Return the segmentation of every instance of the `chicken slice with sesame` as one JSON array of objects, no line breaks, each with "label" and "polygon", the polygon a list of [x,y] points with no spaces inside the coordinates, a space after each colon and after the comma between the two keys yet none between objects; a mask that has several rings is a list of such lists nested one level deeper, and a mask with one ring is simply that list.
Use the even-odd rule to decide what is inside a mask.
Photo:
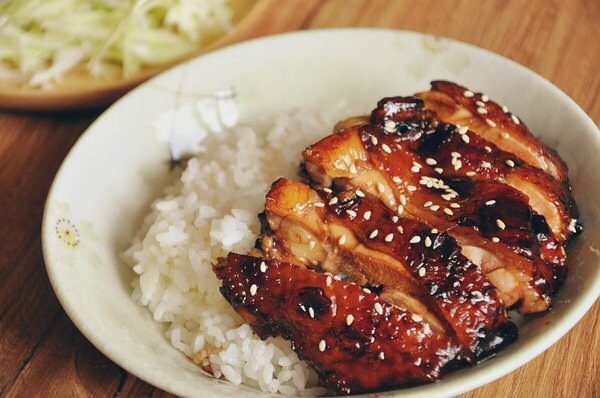
[{"label": "chicken slice with sesame", "polygon": [[[312,179],[322,186],[334,186],[344,189],[353,188],[377,198],[400,215],[405,215],[422,221],[449,234],[456,239],[467,257],[482,268],[488,277],[497,286],[504,304],[508,307],[517,304],[521,312],[536,312],[548,309],[554,278],[553,265],[540,260],[537,256],[540,246],[531,230],[532,216],[526,197],[507,185],[494,182],[473,182],[468,179],[455,178],[451,179],[441,177],[432,164],[422,161],[418,154],[411,151],[407,143],[419,139],[424,131],[412,128],[399,132],[400,126],[392,120],[387,120],[383,126],[369,124],[350,127],[329,136],[306,149],[304,155],[306,169]],[[394,112],[419,115],[422,101],[416,98],[408,98],[403,101],[380,102],[381,107],[389,107]],[[491,200],[495,200],[499,206],[483,206]],[[511,209],[521,209],[519,213],[512,212]]]},{"label": "chicken slice with sesame", "polygon": [[[370,249],[356,240],[349,228],[334,219],[325,220],[329,206],[334,205],[332,198],[325,204],[318,193],[305,184],[291,180],[279,179],[272,186],[266,197],[265,208],[260,246],[265,256],[334,274],[342,273],[363,286],[386,286],[382,294],[391,302],[423,317],[436,329],[443,331],[445,327],[438,315],[429,310],[427,294],[417,288],[410,273],[381,253]],[[369,219],[369,214],[362,214],[365,218]]]},{"label": "chicken slice with sesame", "polygon": [[435,381],[448,371],[463,364],[460,345],[444,332],[431,329],[419,316],[390,305],[373,293],[367,293],[357,285],[334,279],[327,275],[314,272],[305,268],[276,260],[270,260],[230,253],[226,258],[220,258],[213,268],[222,282],[221,293],[260,337],[281,336],[291,341],[298,356],[307,361],[315,368],[325,386],[343,394],[377,391]]},{"label": "chicken slice with sesame", "polygon": [[494,286],[489,282],[480,269],[460,254],[460,248],[449,235],[435,231],[417,221],[399,217],[376,200],[357,195],[354,191],[335,193],[328,189],[316,191],[299,182],[281,179],[274,183],[267,196],[265,211],[266,229],[262,240],[264,254],[269,258],[294,259],[298,263],[335,273],[342,272],[349,279],[361,285],[376,286],[382,290],[382,298],[423,318],[435,329],[453,335],[463,348],[463,356],[470,360],[486,355],[513,340],[517,330],[507,319],[505,309]]},{"label": "chicken slice with sesame", "polygon": [[431,90],[417,95],[425,102],[426,108],[435,112],[444,122],[467,127],[476,134],[496,145],[500,149],[513,154],[524,162],[542,170],[561,182],[566,182],[568,178],[568,171],[564,162],[555,151],[549,148],[536,139],[523,122],[515,115],[511,113],[504,107],[490,100],[485,94],[475,93],[457,84],[445,81],[432,81]]},{"label": "chicken slice with sesame", "polygon": [[446,177],[465,177],[475,181],[495,181],[508,185],[524,194],[527,198],[529,204],[534,211],[544,217],[551,230],[554,239],[558,242],[564,242],[580,229],[579,224],[575,227],[572,222],[578,218],[578,212],[568,185],[555,179],[551,176],[528,164],[513,154],[505,151],[474,133],[466,126],[459,127],[441,121],[436,113],[422,107],[424,103],[415,102],[412,97],[409,103],[415,103],[414,112],[397,112],[393,114],[387,114],[384,108],[399,107],[407,100],[402,97],[384,99],[371,116],[371,124],[384,127],[387,120],[394,121],[395,129],[412,130],[411,138],[402,142],[406,149],[418,155],[420,162],[432,166],[437,173]]}]

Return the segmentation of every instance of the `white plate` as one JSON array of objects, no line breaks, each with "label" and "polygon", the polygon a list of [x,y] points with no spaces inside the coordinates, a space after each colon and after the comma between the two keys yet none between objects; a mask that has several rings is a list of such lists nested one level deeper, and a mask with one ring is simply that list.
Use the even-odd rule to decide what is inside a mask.
[{"label": "white plate", "polygon": [[[195,59],[162,74],[128,94],[103,114],[79,140],[62,165],[49,194],[43,221],[43,246],[48,274],[59,300],[75,324],[96,347],[127,371],[160,388],[179,395],[209,397],[216,396],[262,395],[258,391],[209,378],[169,344],[161,326],[153,321],[148,311],[131,300],[130,282],[134,275],[119,259],[119,254],[128,244],[151,200],[163,185],[168,172],[169,148],[155,133],[153,125],[160,117],[169,119],[172,111],[198,101],[198,97],[226,87],[236,87],[242,116],[246,118],[344,99],[369,111],[380,97],[424,91],[432,79],[448,79],[486,93],[518,114],[536,134],[557,150],[569,165],[571,181],[586,229],[570,249],[570,273],[550,312],[526,319],[516,343],[485,363],[453,373],[440,382],[381,394],[385,396],[428,397],[452,396],[478,387],[508,373],[540,354],[573,327],[596,300],[600,291],[600,184],[600,136],[594,123],[571,99],[547,81],[522,66],[489,52],[454,41],[401,31],[341,29],[285,34],[236,45]],[[183,111],[174,119],[179,129],[188,126]]]}]

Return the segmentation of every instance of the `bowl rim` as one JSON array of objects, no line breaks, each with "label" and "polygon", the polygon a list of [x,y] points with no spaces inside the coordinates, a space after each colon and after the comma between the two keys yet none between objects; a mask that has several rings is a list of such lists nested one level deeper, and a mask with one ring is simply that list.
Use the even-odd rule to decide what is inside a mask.
[{"label": "bowl rim", "polygon": [[[80,330],[87,340],[112,361],[136,377],[162,390],[178,395],[185,395],[184,389],[171,385],[163,379],[141,371],[135,366],[135,361],[103,344],[102,339],[92,329],[87,327],[85,318],[76,311],[58,285],[57,265],[53,265],[48,238],[51,227],[49,216],[49,204],[56,191],[58,183],[73,154],[90,136],[89,132],[109,113],[144,87],[173,69],[202,58],[234,51],[239,47],[248,46],[259,43],[268,45],[269,42],[284,40],[296,36],[345,35],[359,34],[376,35],[380,34],[412,36],[412,40],[427,37],[435,37],[466,48],[471,51],[481,52],[489,56],[496,62],[505,62],[540,83],[558,97],[561,103],[570,108],[588,129],[597,131],[594,140],[600,143],[600,131],[595,123],[576,102],[547,79],[515,61],[489,50],[458,40],[417,31],[400,29],[364,27],[350,27],[348,28],[327,28],[288,32],[265,36],[233,44],[187,60],[163,71],[127,93],[102,112],[83,132],[66,155],[55,175],[47,196],[44,208],[41,232],[44,263],[51,285],[61,305],[76,327]],[[549,348],[570,331],[594,304],[600,295],[600,274],[593,281],[574,305],[565,312],[564,316],[546,330],[527,347],[522,348],[510,354],[509,360],[499,361],[491,371],[480,371],[479,378],[471,377],[461,378],[461,382],[437,392],[427,393],[430,397],[455,396],[485,385],[504,376],[529,362]],[[381,396],[414,396],[424,393],[415,390],[432,384],[407,389],[398,389],[377,393]],[[357,395],[363,397],[373,396],[372,393]]]}]

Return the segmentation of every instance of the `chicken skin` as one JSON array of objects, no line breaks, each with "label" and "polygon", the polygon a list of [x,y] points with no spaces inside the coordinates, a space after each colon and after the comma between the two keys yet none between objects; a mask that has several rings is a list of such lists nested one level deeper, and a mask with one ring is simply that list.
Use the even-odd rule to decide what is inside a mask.
[{"label": "chicken skin", "polygon": [[[365,125],[358,127],[354,126],[325,138],[305,150],[304,155],[307,171],[320,186],[334,186],[345,189],[353,188],[378,199],[400,216],[414,218],[442,231],[447,231],[460,245],[465,256],[482,268],[490,280],[497,286],[506,306],[518,305],[522,312],[534,312],[546,310],[550,303],[554,266],[545,263],[532,253],[526,257],[521,254],[537,250],[537,244],[527,223],[531,218],[531,212],[527,203],[521,194],[508,186],[494,182],[478,183],[463,179],[445,179],[406,147],[402,140],[406,137],[389,134],[372,125]],[[485,205],[493,201],[495,206]],[[517,213],[511,209],[521,209]]]},{"label": "chicken skin", "polygon": [[471,131],[505,151],[513,154],[524,162],[542,170],[559,181],[567,181],[568,176],[567,168],[564,162],[555,151],[547,147],[534,137],[522,120],[502,106],[490,100],[485,94],[475,93],[457,84],[445,81],[433,81],[430,91],[417,94],[425,103],[426,108],[436,113],[444,122],[468,127]]},{"label": "chicken skin", "polygon": [[265,217],[268,224],[263,237],[263,251],[268,258],[298,259],[301,265],[346,275],[347,279],[364,286],[375,286],[382,291],[381,297],[401,308],[405,308],[427,320],[434,329],[444,331],[455,337],[465,349],[462,356],[470,360],[495,350],[517,335],[514,327],[507,319],[505,309],[496,291],[480,269],[460,254],[460,248],[450,236],[431,229],[418,221],[399,217],[376,200],[349,192],[335,194],[329,190],[315,191],[300,182],[281,179],[274,183],[267,196]]},{"label": "chicken skin", "polygon": [[278,336],[291,340],[294,350],[317,370],[324,385],[344,394],[367,392],[434,381],[462,362],[460,345],[444,332],[434,330],[419,316],[393,306],[358,286],[284,262],[230,253],[227,257],[219,260],[214,269],[222,284],[221,293],[261,337]]}]

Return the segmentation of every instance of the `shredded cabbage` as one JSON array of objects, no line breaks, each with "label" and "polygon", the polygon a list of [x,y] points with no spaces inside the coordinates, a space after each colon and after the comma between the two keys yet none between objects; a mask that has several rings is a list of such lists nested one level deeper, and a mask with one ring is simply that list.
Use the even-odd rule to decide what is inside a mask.
[{"label": "shredded cabbage", "polygon": [[68,72],[80,65],[88,70],[93,76],[110,76],[117,72],[128,78],[137,73],[144,66],[156,66],[169,63],[185,56],[232,29],[232,11],[227,0],[8,0],[0,3],[0,79],[14,79],[34,87],[50,88]]}]

